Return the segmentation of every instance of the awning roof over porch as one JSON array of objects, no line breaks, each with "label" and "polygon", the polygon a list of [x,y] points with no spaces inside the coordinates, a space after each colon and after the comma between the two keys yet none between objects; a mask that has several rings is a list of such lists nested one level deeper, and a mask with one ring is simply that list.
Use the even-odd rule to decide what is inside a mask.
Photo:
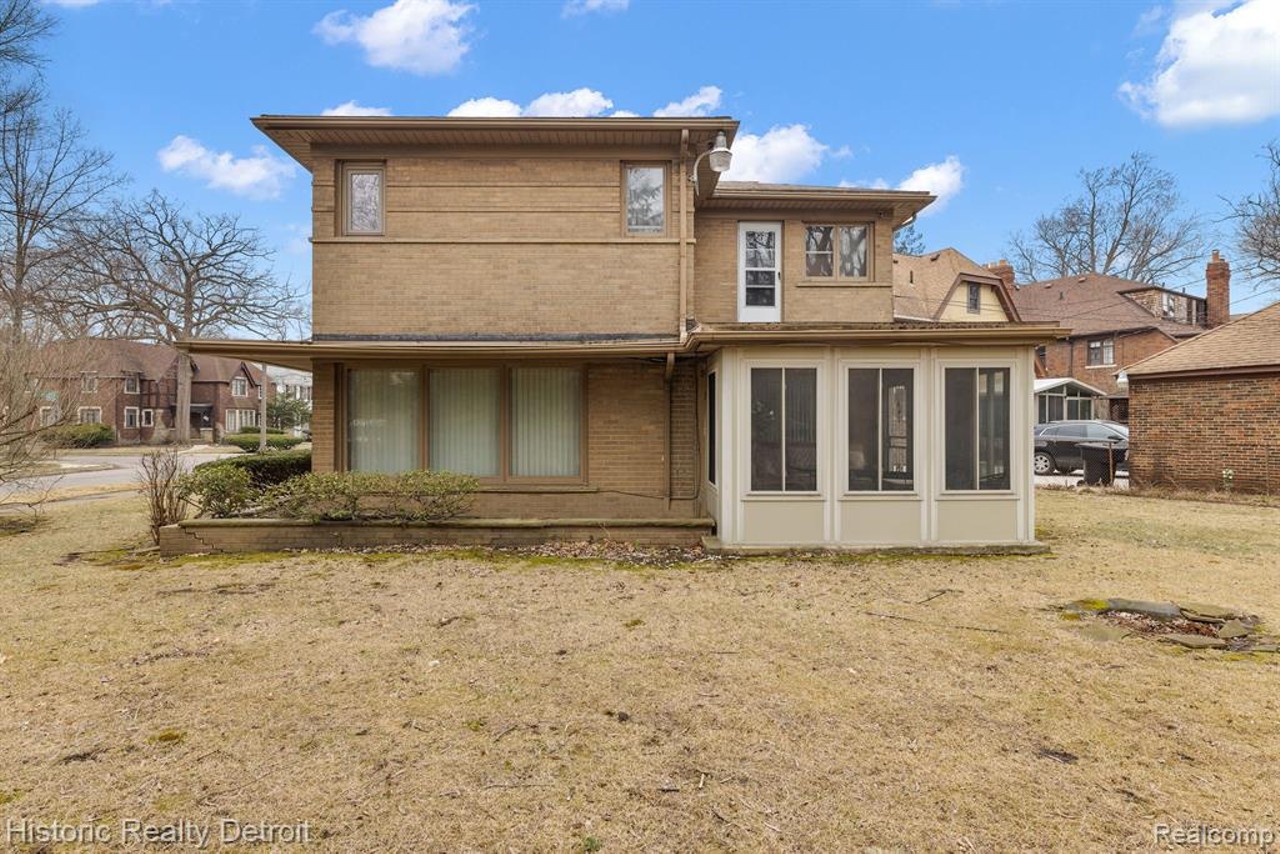
[{"label": "awning roof over porch", "polygon": [[1064,378],[1043,378],[1034,380],[1034,392],[1038,394],[1061,389],[1068,391],[1078,391],[1096,397],[1105,397],[1109,394],[1103,390],[1070,377]]},{"label": "awning roof over porch", "polygon": [[178,343],[178,348],[188,352],[225,356],[287,368],[311,370],[313,361],[426,359],[453,360],[493,358],[598,358],[690,355],[734,345],[799,345],[822,346],[925,344],[973,346],[994,345],[1031,345],[1062,337],[1066,332],[1056,324],[895,322],[862,324],[724,324],[699,326],[682,340],[675,337],[600,337],[568,336],[535,340],[453,339],[401,337],[298,341],[195,339]]}]

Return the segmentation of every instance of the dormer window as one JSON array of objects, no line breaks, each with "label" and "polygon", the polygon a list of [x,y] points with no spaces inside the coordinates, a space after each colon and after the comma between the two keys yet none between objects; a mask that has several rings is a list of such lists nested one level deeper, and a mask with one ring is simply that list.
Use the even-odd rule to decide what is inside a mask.
[{"label": "dormer window", "polygon": [[629,235],[659,236],[665,233],[666,193],[666,168],[661,165],[639,164],[628,164],[624,167],[626,231]]},{"label": "dormer window", "polygon": [[871,228],[867,225],[810,225],[806,227],[805,248],[805,276],[811,279],[868,279],[868,245]]},{"label": "dormer window", "polygon": [[977,314],[981,312],[981,285],[977,283],[968,283],[967,302],[967,309],[968,313]]},{"label": "dormer window", "polygon": [[236,397],[244,397],[248,396],[248,382],[246,377],[234,377],[231,382],[231,394]]},{"label": "dormer window", "polygon": [[137,395],[140,391],[140,379],[138,375],[134,374],[124,376],[124,393],[130,395]]},{"label": "dormer window", "polygon": [[385,166],[380,163],[343,163],[341,169],[342,221],[344,234],[356,236],[380,235],[384,233],[384,190]]}]

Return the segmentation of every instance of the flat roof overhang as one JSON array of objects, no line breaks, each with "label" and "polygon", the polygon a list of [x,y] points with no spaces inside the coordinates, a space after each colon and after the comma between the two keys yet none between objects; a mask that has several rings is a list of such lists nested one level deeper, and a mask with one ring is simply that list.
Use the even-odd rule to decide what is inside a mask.
[{"label": "flat roof overhang", "polygon": [[812,346],[862,344],[888,345],[903,344],[966,345],[1036,345],[1062,336],[1064,330],[1053,324],[961,324],[887,323],[847,325],[767,325],[741,324],[700,328],[691,332],[683,342],[676,338],[609,340],[447,340],[433,339],[281,341],[234,339],[193,339],[176,343],[184,352],[230,357],[252,362],[310,371],[314,361],[429,359],[442,361],[495,358],[614,358],[689,355],[732,345],[784,344]]}]

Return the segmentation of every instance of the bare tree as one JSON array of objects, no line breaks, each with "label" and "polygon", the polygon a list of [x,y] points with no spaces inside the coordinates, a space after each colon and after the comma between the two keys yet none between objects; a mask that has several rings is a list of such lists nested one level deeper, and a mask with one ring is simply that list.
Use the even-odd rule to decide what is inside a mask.
[{"label": "bare tree", "polygon": [[1097,273],[1148,283],[1158,283],[1177,276],[1203,256],[1203,243],[1198,216],[1183,213],[1175,176],[1156,166],[1150,154],[1136,153],[1119,166],[1080,171],[1081,194],[1052,213],[1038,218],[1028,235],[1019,231],[1011,235],[1008,254],[1020,279],[1025,281]]},{"label": "bare tree", "polygon": [[0,5],[0,67],[26,66],[34,69],[42,64],[44,59],[35,46],[55,28],[55,21],[45,10],[39,0],[1,0]]},{"label": "bare tree", "polygon": [[[300,314],[298,296],[287,281],[277,281],[270,268],[273,256],[257,229],[241,224],[236,216],[225,214],[188,216],[179,205],[155,191],[143,199],[116,203],[109,215],[91,224],[81,237],[86,251],[82,259],[80,287],[63,294],[63,305],[90,324],[130,324],[144,335],[170,344],[200,337],[222,337],[234,331],[268,335]],[[191,360],[179,359],[175,428],[178,442],[190,439]]]},{"label": "bare tree", "polygon": [[123,179],[111,171],[112,155],[86,145],[83,128],[65,111],[48,112],[41,93],[32,87],[9,92],[0,112],[0,298],[11,339],[20,341],[34,316],[46,311],[49,296],[75,266],[69,263],[82,225],[101,208],[108,195],[121,185]]},{"label": "bare tree", "polygon": [[925,254],[926,250],[923,236],[916,228],[916,224],[912,223],[894,232],[894,253],[907,255],[918,256]]},{"label": "bare tree", "polygon": [[1234,202],[1227,201],[1230,208],[1228,219],[1234,220],[1237,230],[1237,244],[1245,275],[1252,280],[1257,291],[1280,290],[1280,141],[1273,141],[1265,147],[1264,159],[1268,161],[1270,171],[1262,190]]}]

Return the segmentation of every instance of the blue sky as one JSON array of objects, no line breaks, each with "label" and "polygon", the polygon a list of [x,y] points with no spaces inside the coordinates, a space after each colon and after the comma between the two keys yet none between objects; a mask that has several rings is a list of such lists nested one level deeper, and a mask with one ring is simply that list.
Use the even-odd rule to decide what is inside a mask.
[{"label": "blue sky", "polygon": [[[981,262],[999,258],[1010,234],[1074,193],[1078,168],[1115,164],[1140,149],[1176,175],[1189,205],[1216,221],[1230,199],[1260,188],[1265,172],[1260,148],[1280,135],[1280,0],[1140,2],[1009,2],[741,3],[586,0],[535,2],[400,0],[360,3],[341,0],[63,0],[49,3],[61,26],[48,45],[47,79],[53,101],[77,113],[94,144],[112,151],[139,193],[156,187],[199,210],[237,212],[279,248],[278,269],[303,285],[309,281],[307,177],[252,127],[248,118],[261,113],[310,114],[346,105],[398,115],[487,114],[729,114],[742,122],[732,178],[931,189],[942,197],[919,225],[930,248],[952,245]],[[1235,288],[1236,312],[1265,304]],[[1231,256],[1230,227],[1220,224],[1216,244]],[[1172,286],[1203,286],[1200,267]]]}]

